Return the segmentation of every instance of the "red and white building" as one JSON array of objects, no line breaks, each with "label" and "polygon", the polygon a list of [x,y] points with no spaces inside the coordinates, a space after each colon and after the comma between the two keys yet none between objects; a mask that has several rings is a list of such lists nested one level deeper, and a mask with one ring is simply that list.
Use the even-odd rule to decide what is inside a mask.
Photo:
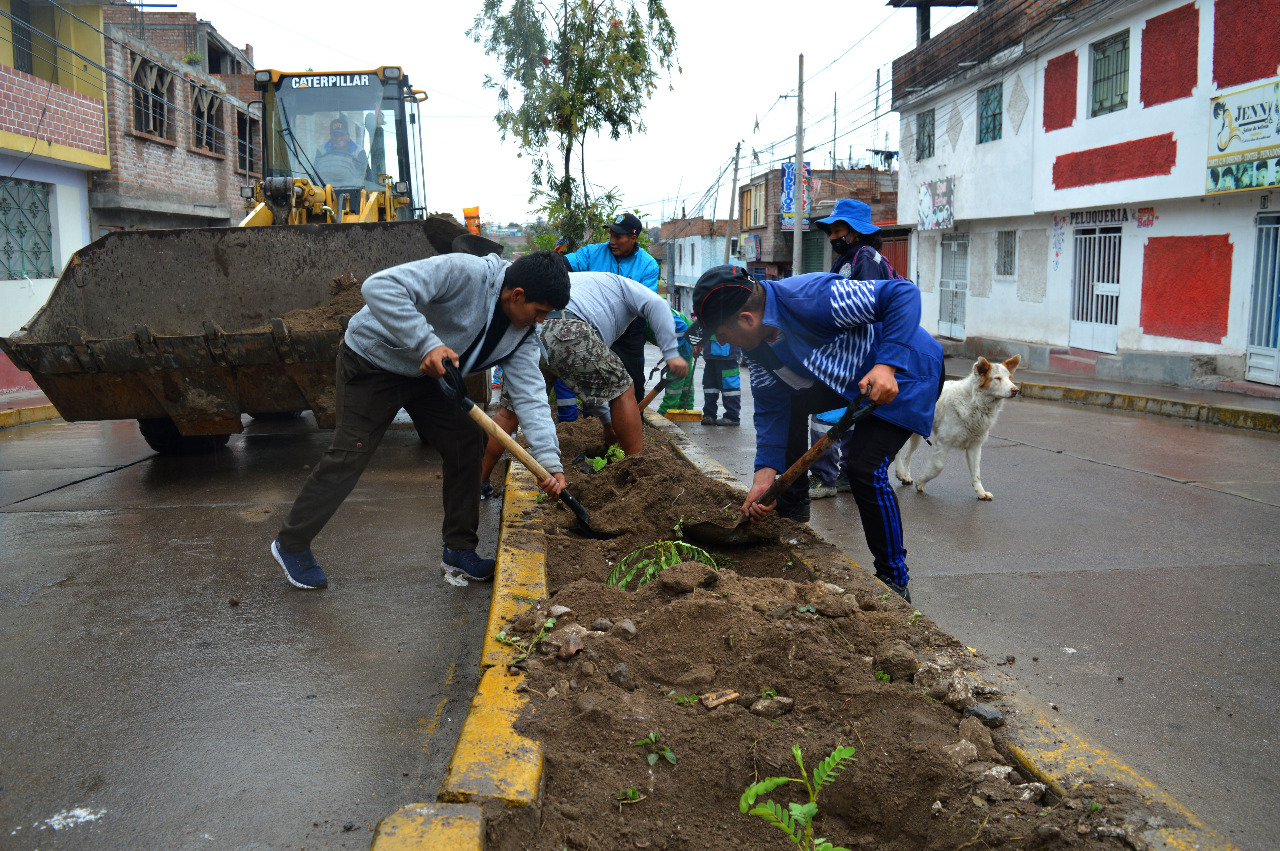
[{"label": "red and white building", "polygon": [[1225,380],[1280,383],[1280,0],[988,0],[972,15],[894,62],[894,107],[902,116],[898,223],[914,225],[910,270],[924,293],[925,326],[942,336],[969,342],[956,350],[974,354],[1021,353],[1027,366],[1067,368],[1107,377],[1198,386]]}]

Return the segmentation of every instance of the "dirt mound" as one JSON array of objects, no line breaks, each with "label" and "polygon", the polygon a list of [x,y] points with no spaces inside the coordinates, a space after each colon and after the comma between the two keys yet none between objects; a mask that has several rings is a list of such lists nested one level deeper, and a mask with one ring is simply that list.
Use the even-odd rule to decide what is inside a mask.
[{"label": "dirt mound", "polygon": [[[589,475],[571,471],[571,486],[601,521],[627,530],[612,543],[574,538],[566,512],[544,506],[551,598],[525,611],[507,630],[526,638],[537,635],[552,605],[566,607],[527,665],[530,702],[518,728],[541,743],[547,766],[544,804],[536,832],[521,813],[507,812],[490,823],[489,847],[498,849],[793,848],[782,832],[737,809],[743,790],[767,777],[800,777],[791,750],[799,745],[809,772],[838,746],[853,746],[855,760],[820,795],[814,834],[847,848],[918,849],[1005,847],[1136,848],[1155,817],[1124,789],[1083,785],[1066,801],[1049,801],[1042,786],[1018,774],[980,718],[963,711],[1009,686],[1008,678],[988,667],[899,598],[840,562],[838,553],[783,524],[797,543],[711,551],[730,564],[717,571],[697,562],[675,565],[633,593],[603,584],[610,562],[671,532],[678,519],[707,504],[718,510],[733,492],[669,455],[658,435],[646,434],[646,452]],[[560,427],[565,456],[598,451],[598,425],[590,421]],[[802,785],[793,783],[760,796],[783,805],[807,801]],[[795,564],[801,553],[822,577],[811,578]]]}]

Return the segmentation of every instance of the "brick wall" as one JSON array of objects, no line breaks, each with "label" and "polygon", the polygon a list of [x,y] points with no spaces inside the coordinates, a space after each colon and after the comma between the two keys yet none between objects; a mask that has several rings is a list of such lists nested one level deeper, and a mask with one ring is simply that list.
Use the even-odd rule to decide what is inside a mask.
[{"label": "brick wall", "polygon": [[[112,170],[93,175],[90,190],[97,193],[111,193],[144,202],[156,202],[193,208],[185,215],[211,215],[211,207],[227,210],[233,220],[240,217],[244,205],[238,193],[245,177],[236,173],[236,110],[247,108],[241,99],[226,96],[226,87],[220,80],[147,43],[143,43],[117,27],[107,25],[106,65],[124,80],[130,79],[131,52],[141,54],[175,74],[168,117],[171,128],[166,141],[134,131],[133,89],[119,79],[109,79],[110,138],[112,153]],[[192,81],[223,96],[221,128],[224,151],[220,156],[193,148]],[[133,13],[104,6],[115,15]]]},{"label": "brick wall", "polygon": [[103,5],[102,10],[104,23],[113,26],[132,37],[171,57],[182,60],[185,55],[197,51],[197,16],[192,12],[175,12],[143,11],[127,6]]},{"label": "brick wall", "polygon": [[0,130],[72,147],[99,155],[106,154],[106,140],[102,102],[7,66],[0,65]]}]

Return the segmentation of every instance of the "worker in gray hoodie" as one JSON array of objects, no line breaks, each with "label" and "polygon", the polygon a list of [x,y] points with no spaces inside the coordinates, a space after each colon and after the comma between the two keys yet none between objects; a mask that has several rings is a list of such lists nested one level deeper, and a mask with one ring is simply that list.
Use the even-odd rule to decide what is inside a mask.
[{"label": "worker in gray hoodie", "polygon": [[539,364],[540,351],[534,328],[550,311],[563,308],[569,300],[569,277],[562,259],[546,251],[529,254],[511,263],[495,255],[446,254],[399,265],[371,275],[361,287],[367,305],[351,319],[337,355],[336,425],[332,445],[313,469],[270,550],[295,587],[310,589],[325,587],[327,578],[311,552],[311,543],[353,489],[392,420],[403,407],[443,458],[443,571],[447,577],[486,581],[492,578],[495,562],[477,556],[481,465],[485,436],[479,427],[443,391],[437,378],[444,377],[446,360],[466,374],[500,365],[533,455],[552,474],[539,485],[554,498],[565,487],[558,442]]},{"label": "worker in gray hoodie", "polygon": [[[567,307],[551,312],[538,330],[550,374],[558,377],[575,392],[586,413],[601,419],[605,446],[617,443],[626,456],[637,454],[643,449],[641,412],[636,402],[632,378],[622,358],[610,348],[637,319],[647,321],[670,372],[677,377],[688,375],[688,363],[680,354],[674,318],[666,300],[638,282],[611,272],[588,271],[570,273],[571,291]],[[511,434],[524,419],[508,388],[512,387],[504,370],[503,388],[494,422]],[[486,452],[482,472],[482,493],[486,496],[494,493],[489,478],[503,451],[502,445],[492,441]]]}]

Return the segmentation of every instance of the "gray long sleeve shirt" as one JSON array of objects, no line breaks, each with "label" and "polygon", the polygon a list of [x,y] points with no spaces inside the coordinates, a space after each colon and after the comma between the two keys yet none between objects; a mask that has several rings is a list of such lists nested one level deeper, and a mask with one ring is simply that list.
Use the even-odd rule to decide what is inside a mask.
[{"label": "gray long sleeve shirt", "polygon": [[[510,263],[493,254],[483,258],[465,254],[446,254],[394,266],[368,277],[361,288],[367,305],[350,320],[345,336],[346,344],[375,365],[395,374],[436,381],[420,372],[421,360],[432,350],[444,344],[460,355],[488,328]],[[460,368],[466,374],[501,364],[516,412],[535,459],[551,473],[563,472],[555,427],[539,365],[540,347],[533,329],[508,327],[485,363],[473,362],[480,346]]]},{"label": "gray long sleeve shirt", "polygon": [[614,273],[602,272],[575,272],[570,274],[571,289],[568,309],[589,322],[599,331],[606,345],[612,345],[637,316],[644,316],[652,329],[657,343],[667,360],[678,356],[678,344],[673,316],[665,299],[643,285]]}]

